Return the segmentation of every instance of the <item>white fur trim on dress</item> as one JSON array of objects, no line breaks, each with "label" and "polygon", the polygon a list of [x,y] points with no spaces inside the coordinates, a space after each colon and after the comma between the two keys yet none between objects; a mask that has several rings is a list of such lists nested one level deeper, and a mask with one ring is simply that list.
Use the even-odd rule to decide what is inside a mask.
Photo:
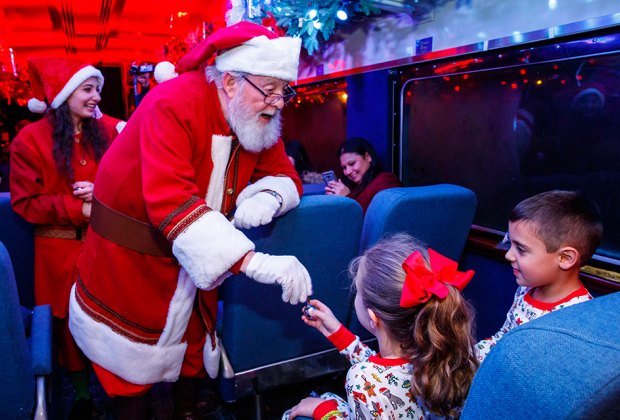
[{"label": "white fur trim on dress", "polygon": [[221,72],[237,71],[260,76],[268,76],[288,81],[293,81],[297,79],[301,42],[301,38],[283,37],[270,39],[263,35],[250,39],[241,45],[218,55],[216,59],[216,68]]},{"label": "white fur trim on dress", "polygon": [[[178,379],[187,346],[187,342],[173,341],[179,334],[167,334],[165,339],[169,342],[155,345],[134,342],[118,334],[106,325],[93,319],[83,311],[75,298],[75,284],[71,291],[69,307],[69,327],[76,342],[80,348],[89,359],[118,376],[134,384],[145,385],[160,382],[173,382]],[[180,305],[184,308],[189,305],[190,311],[195,297],[191,293],[192,288],[179,284],[175,296],[184,294],[187,301]],[[172,317],[178,322],[179,316],[183,311],[174,311],[171,304],[171,312],[176,312],[176,315],[168,316],[164,331],[171,331]],[[181,337],[187,325],[185,321],[185,327],[177,325],[182,330]]]},{"label": "white fur trim on dress", "polygon": [[226,274],[230,267],[238,261],[248,252],[254,249],[254,244],[240,231],[235,228],[220,212],[213,210],[204,214],[182,232],[173,242],[173,253],[198,289],[211,290],[223,281],[222,276]]},{"label": "white fur trim on dress", "polygon": [[104,80],[102,73],[94,67],[89,65],[82,68],[73,75],[53,100],[50,106],[54,109],[56,109],[65,102],[68,97],[85,81],[91,77],[95,77],[98,79],[100,86],[98,87],[103,88]]},{"label": "white fur trim on dress", "polygon": [[211,155],[213,166],[208,186],[207,195],[205,199],[208,206],[214,210],[221,211],[221,207],[224,190],[224,184],[226,167],[230,156],[232,140],[232,136],[213,135],[212,140]]},{"label": "white fur trim on dress", "polygon": [[241,192],[237,198],[236,205],[239,206],[242,201],[253,196],[258,193],[265,190],[271,190],[277,192],[281,196],[283,201],[281,206],[274,216],[280,216],[298,206],[300,202],[300,197],[297,188],[291,178],[284,176],[267,176],[249,185]]}]

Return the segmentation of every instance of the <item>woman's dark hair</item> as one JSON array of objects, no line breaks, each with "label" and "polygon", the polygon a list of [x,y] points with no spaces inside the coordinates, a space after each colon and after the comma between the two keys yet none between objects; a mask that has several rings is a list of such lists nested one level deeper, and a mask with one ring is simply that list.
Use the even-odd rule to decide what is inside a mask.
[{"label": "woman's dark hair", "polygon": [[382,172],[382,167],[378,155],[369,141],[361,137],[354,137],[345,141],[338,147],[337,156],[339,159],[343,153],[354,153],[363,157],[367,152],[371,159],[370,166],[364,175],[359,185],[356,185],[346,177],[344,177],[344,181],[354,193],[355,192],[363,190],[378,174]]},{"label": "woman's dark hair", "polygon": [[[74,148],[74,134],[77,127],[75,127],[71,116],[67,102],[66,101],[56,109],[49,109],[47,115],[53,127],[53,156],[55,160],[58,171],[66,177],[70,182],[74,182],[74,173],[72,163],[72,159]],[[82,122],[82,137],[83,145],[88,152],[98,163],[109,145],[109,140],[107,134],[102,128],[97,119],[93,118],[85,118]]]},{"label": "woman's dark hair", "polygon": [[313,171],[312,167],[304,147],[298,140],[292,140],[285,143],[285,148],[286,154],[294,159],[295,163],[295,170],[301,175],[305,171]]}]

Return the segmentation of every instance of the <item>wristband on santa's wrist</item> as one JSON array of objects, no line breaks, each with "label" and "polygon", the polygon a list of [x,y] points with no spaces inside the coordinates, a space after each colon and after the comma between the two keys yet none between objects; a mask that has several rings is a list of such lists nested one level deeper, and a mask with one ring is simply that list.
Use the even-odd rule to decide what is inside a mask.
[{"label": "wristband on santa's wrist", "polygon": [[279,208],[281,208],[283,204],[283,199],[281,195],[277,192],[272,190],[263,190],[261,191],[269,194],[274,197],[277,201],[279,206]]}]

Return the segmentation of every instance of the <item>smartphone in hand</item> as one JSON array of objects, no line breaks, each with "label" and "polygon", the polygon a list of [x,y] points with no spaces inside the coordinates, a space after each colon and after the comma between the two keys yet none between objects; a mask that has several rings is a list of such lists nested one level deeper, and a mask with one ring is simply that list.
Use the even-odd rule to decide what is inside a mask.
[{"label": "smartphone in hand", "polygon": [[334,171],[333,170],[329,170],[329,171],[322,172],[322,174],[321,174],[326,184],[329,184],[330,181],[336,181],[337,179]]}]

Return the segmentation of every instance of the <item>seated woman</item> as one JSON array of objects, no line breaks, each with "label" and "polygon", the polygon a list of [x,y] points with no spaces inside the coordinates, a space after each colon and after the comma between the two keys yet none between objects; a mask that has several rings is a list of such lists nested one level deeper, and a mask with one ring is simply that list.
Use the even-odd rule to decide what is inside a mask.
[{"label": "seated woman", "polygon": [[303,144],[296,140],[292,140],[285,143],[285,150],[288,157],[298,173],[304,184],[320,184],[324,182],[321,174],[313,170]]},{"label": "seated woman", "polygon": [[341,144],[337,150],[345,180],[330,181],[325,190],[326,194],[346,196],[354,199],[362,206],[364,213],[375,195],[385,189],[402,186],[400,180],[392,173],[382,171],[381,164],[372,145],[364,138],[356,137],[348,140]]}]

